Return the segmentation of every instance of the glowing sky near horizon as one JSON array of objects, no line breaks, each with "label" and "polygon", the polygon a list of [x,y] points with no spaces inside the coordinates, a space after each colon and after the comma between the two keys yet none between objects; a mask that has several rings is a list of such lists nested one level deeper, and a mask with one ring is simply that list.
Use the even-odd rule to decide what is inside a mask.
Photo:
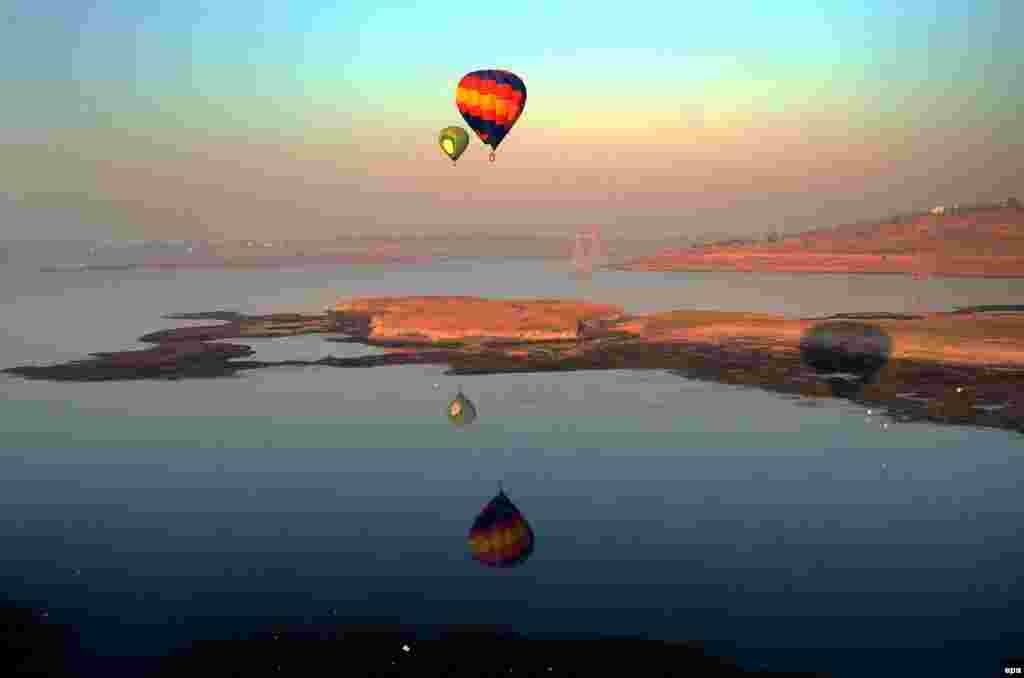
[{"label": "glowing sky near horizon", "polygon": [[[598,223],[609,232],[762,233],[768,229],[818,226],[949,202],[967,202],[1023,194],[1024,158],[1024,53],[1015,34],[1024,23],[1024,3],[1007,0],[827,0],[594,3],[590,2],[434,3],[198,0],[63,0],[58,10],[25,0],[14,0],[0,19],[0,80],[5,88],[0,165],[7,200],[0,203],[0,215],[61,208],[57,237],[75,237],[76,224],[89,224],[89,237],[158,238],[225,237],[327,237],[350,231],[551,231]],[[462,121],[454,105],[455,84],[470,69],[509,69],[523,77],[530,95],[524,113],[491,164],[476,138],[454,169],[436,145],[437,130]],[[31,237],[18,231],[17,219],[7,219],[6,237]]]}]

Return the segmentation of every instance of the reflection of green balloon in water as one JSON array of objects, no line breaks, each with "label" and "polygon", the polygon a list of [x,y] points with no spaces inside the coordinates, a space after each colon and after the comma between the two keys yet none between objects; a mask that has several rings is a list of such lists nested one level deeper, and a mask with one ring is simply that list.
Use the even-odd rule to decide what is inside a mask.
[{"label": "reflection of green balloon in water", "polygon": [[477,417],[477,413],[474,405],[461,393],[461,388],[456,396],[449,404],[447,408],[447,415],[450,422],[456,425],[467,425],[473,423]]},{"label": "reflection of green balloon in water", "polygon": [[439,143],[443,152],[451,158],[454,164],[459,158],[468,146],[469,140],[468,134],[462,127],[452,126],[441,130],[439,137]]}]

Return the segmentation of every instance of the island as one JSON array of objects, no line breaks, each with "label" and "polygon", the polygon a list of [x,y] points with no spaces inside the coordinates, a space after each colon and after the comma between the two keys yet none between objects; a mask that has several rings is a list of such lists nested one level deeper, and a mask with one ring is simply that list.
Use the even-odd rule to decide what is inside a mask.
[{"label": "island", "polygon": [[[153,348],[93,354],[90,358],[61,364],[11,367],[4,372],[25,378],[64,381],[212,378],[281,365],[349,368],[417,364],[448,365],[450,375],[586,370],[667,370],[684,377],[758,388],[804,399],[841,396],[882,410],[899,419],[965,424],[1024,431],[1024,306],[976,307],[926,315],[867,313],[800,319],[765,314],[684,310],[632,316],[617,306],[559,299],[491,299],[457,296],[434,297],[376,297],[345,300],[321,314],[278,314],[251,316],[222,311],[169,315],[168,319],[211,320],[218,324],[167,329],[140,337]],[[801,343],[811,332],[843,322],[865,324],[887,338],[887,355],[871,378],[852,382],[822,374],[801,357]],[[377,354],[309,360],[261,361],[252,359],[253,349],[235,340],[295,336],[321,333],[326,341],[363,344],[381,349]]]}]

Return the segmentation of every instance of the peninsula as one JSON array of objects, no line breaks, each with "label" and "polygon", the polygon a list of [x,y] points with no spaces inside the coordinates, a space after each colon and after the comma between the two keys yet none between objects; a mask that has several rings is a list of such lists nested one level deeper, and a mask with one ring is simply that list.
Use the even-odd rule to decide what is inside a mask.
[{"label": "peninsula", "polygon": [[[141,337],[150,349],[93,354],[89,359],[54,365],[12,367],[4,371],[24,378],[69,381],[215,377],[278,365],[348,367],[405,364],[444,364],[452,374],[624,369],[665,369],[684,377],[730,383],[808,398],[843,397],[888,410],[893,417],[987,426],[1024,431],[1024,307],[980,307],[923,316],[863,313],[825,318],[792,319],[764,314],[680,310],[646,315],[629,315],[617,306],[554,299],[498,300],[469,297],[377,297],[346,300],[320,315],[284,314],[249,316],[228,312],[178,314],[167,318],[221,321],[217,324],[167,329]],[[867,382],[841,387],[842,380],[826,378],[801,360],[801,341],[811,330],[844,320],[869,325],[892,340],[884,367]],[[325,341],[355,343],[381,348],[376,354],[344,358],[331,356],[317,360],[253,361],[251,348],[232,340],[322,334]]]}]

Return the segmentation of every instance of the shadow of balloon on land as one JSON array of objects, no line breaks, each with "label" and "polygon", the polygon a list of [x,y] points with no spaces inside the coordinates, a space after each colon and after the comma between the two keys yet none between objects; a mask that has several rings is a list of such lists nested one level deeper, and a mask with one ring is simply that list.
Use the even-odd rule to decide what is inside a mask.
[{"label": "shadow of balloon on land", "polygon": [[847,320],[837,320],[818,323],[807,330],[800,339],[800,361],[819,375],[835,397],[854,398],[860,393],[864,386],[874,382],[881,371],[888,363],[891,355],[892,341],[888,334],[877,326],[869,323]]}]

